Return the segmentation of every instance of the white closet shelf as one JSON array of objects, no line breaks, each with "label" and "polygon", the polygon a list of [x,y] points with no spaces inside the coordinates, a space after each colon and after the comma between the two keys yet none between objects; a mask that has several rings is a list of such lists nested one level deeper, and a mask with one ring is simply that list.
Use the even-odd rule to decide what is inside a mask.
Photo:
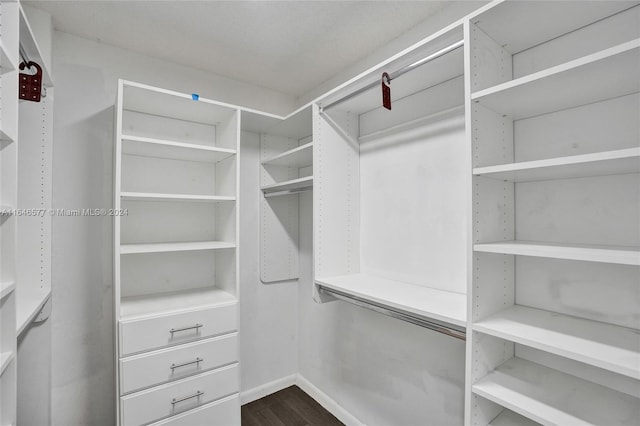
[{"label": "white closet shelf", "polygon": [[123,154],[171,159],[189,161],[216,163],[236,154],[236,151],[232,149],[195,144],[136,136],[122,135],[122,148]]},{"label": "white closet shelf", "polygon": [[206,307],[222,305],[237,302],[237,299],[231,294],[217,288],[202,288],[196,289],[140,296],[122,297],[120,305],[120,315],[122,320],[139,319],[146,316],[162,314],[167,314]]},{"label": "white closet shelf", "polygon": [[179,201],[202,202],[236,201],[236,197],[226,196],[200,195],[175,194],[155,193],[130,192],[122,192],[121,196],[123,200],[132,201]]},{"label": "white closet shelf", "polygon": [[313,141],[300,146],[277,155],[268,158],[262,161],[262,165],[267,165],[291,167],[299,168],[304,167],[311,166],[313,162]]},{"label": "white closet shelf", "polygon": [[6,352],[1,352],[0,355],[0,376],[1,376],[14,358],[16,354],[12,351],[8,351]]},{"label": "white closet shelf", "polygon": [[636,39],[582,58],[516,79],[472,94],[472,100],[496,112],[507,115],[514,120],[530,117],[634,93],[640,91],[640,39]]},{"label": "white closet shelf", "polygon": [[15,290],[15,282],[13,281],[7,281],[3,282],[0,282],[0,300],[3,299],[10,294]]},{"label": "white closet shelf", "polygon": [[428,287],[393,280],[374,275],[364,274],[355,274],[321,278],[316,278],[315,282],[325,287],[382,305],[417,315],[426,319],[431,319],[463,327],[466,327],[466,295]]},{"label": "white closet shelf", "polygon": [[544,425],[612,425],[640,425],[640,400],[629,395],[523,359],[512,358],[491,372],[472,386],[472,392]]},{"label": "white closet shelf", "polygon": [[43,86],[48,87],[53,86],[53,80],[51,76],[50,71],[47,67],[33,31],[30,25],[22,6],[21,4],[19,8],[20,9],[19,36],[20,44],[24,49],[30,61],[36,62],[41,66],[42,72],[42,80]]},{"label": "white closet shelf", "polygon": [[565,179],[633,173],[640,173],[640,147],[632,148],[595,153],[554,158],[501,165],[475,168],[472,173],[477,176],[484,176],[489,178],[515,182],[524,182],[546,180]]},{"label": "white closet shelf", "polygon": [[16,299],[16,325],[17,335],[20,336],[25,329],[29,325],[42,309],[47,302],[51,295],[51,291],[50,289],[39,294],[21,294]]},{"label": "white closet shelf", "polygon": [[313,176],[308,176],[283,182],[267,185],[261,188],[265,194],[282,191],[300,190],[312,187],[313,183]]},{"label": "white closet shelf", "polygon": [[183,242],[161,243],[129,244],[122,244],[120,247],[120,254],[131,254],[154,253],[169,252],[192,251],[207,250],[228,249],[237,247],[234,243],[219,241],[203,241],[199,242]]},{"label": "white closet shelf", "polygon": [[195,100],[193,95],[160,88],[130,81],[123,80],[124,99],[122,109],[181,120],[213,125],[217,125],[228,120],[238,111],[238,107],[198,96]]},{"label": "white closet shelf", "polygon": [[14,133],[4,128],[0,128],[0,143],[2,148],[3,148],[16,140],[15,135]]},{"label": "white closet shelf", "polygon": [[473,249],[477,252],[518,255],[559,259],[585,261],[619,264],[640,266],[640,248],[636,247],[611,246],[597,245],[582,245],[524,241],[505,241],[502,242],[475,244]]},{"label": "white closet shelf", "polygon": [[640,380],[640,335],[636,330],[595,321],[517,305],[474,323],[473,330],[528,346]]},{"label": "white closet shelf", "polygon": [[490,422],[488,426],[539,426],[539,423],[533,421],[512,411],[505,409],[495,418]]}]

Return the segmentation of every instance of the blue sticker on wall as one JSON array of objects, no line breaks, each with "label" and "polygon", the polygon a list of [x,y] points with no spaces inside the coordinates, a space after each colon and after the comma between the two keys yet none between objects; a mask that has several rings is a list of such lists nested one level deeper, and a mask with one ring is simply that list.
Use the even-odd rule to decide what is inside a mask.
[{"label": "blue sticker on wall", "polygon": [[199,95],[194,93],[193,95],[192,93],[192,100],[197,101],[199,100]]}]

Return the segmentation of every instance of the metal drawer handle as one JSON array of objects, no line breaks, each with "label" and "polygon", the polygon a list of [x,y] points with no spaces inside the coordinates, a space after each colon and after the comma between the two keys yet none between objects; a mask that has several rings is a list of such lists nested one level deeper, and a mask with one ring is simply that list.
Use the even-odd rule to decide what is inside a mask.
[{"label": "metal drawer handle", "polygon": [[195,329],[197,332],[199,328],[203,327],[203,325],[201,324],[196,324],[193,326],[187,327],[175,329],[175,328],[170,329],[169,331],[171,335],[172,339],[173,338],[173,334],[179,332]]},{"label": "metal drawer handle", "polygon": [[175,404],[186,401],[193,398],[197,398],[199,399],[203,394],[204,396],[204,392],[198,390],[195,394],[179,399],[173,398],[171,402],[172,406],[176,407],[175,406]]},{"label": "metal drawer handle", "polygon": [[172,371],[177,368],[184,367],[189,365],[196,364],[196,366],[199,366],[199,363],[204,361],[204,359],[197,357],[196,359],[192,361],[179,364],[177,364],[173,363],[170,367],[170,368]]}]

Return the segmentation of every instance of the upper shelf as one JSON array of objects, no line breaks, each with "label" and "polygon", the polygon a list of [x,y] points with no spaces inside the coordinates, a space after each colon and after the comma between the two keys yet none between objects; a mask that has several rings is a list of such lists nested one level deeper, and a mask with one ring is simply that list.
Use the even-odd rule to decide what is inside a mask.
[{"label": "upper shelf", "polygon": [[267,165],[291,167],[299,168],[304,167],[311,166],[313,162],[313,141],[305,144],[277,155],[275,155],[262,161],[262,165]]},{"label": "upper shelf", "polygon": [[211,250],[235,248],[235,244],[222,241],[203,241],[201,242],[185,242],[163,243],[122,244],[120,247],[120,254],[127,254],[158,253],[169,252],[192,251],[207,250]]},{"label": "upper shelf", "polygon": [[17,65],[10,58],[9,53],[6,48],[2,40],[0,40],[0,75],[7,73],[5,72],[13,71],[17,70]]},{"label": "upper shelf", "polygon": [[191,161],[216,163],[229,157],[236,154],[235,150],[223,148],[158,139],[126,135],[122,135],[122,152],[123,154]]},{"label": "upper shelf", "polygon": [[235,106],[196,96],[129,81],[122,81],[123,87],[123,109],[149,114],[212,125],[217,125],[228,121],[239,110]]},{"label": "upper shelf", "polygon": [[29,60],[37,63],[41,66],[43,77],[42,82],[45,87],[49,87],[53,86],[53,80],[50,71],[47,66],[47,63],[44,59],[43,53],[37,41],[33,30],[30,25],[22,6],[20,6],[20,13],[19,36],[20,44],[26,53]]},{"label": "upper shelf", "polygon": [[639,1],[588,1],[584,2],[566,1],[505,1],[471,19],[475,24],[509,52],[514,54],[560,36],[637,5]]},{"label": "upper shelf", "polygon": [[494,336],[538,349],[631,377],[640,380],[640,335],[632,329],[523,306],[516,305],[474,323],[473,329]]},{"label": "upper shelf", "polygon": [[451,324],[462,327],[466,327],[466,295],[408,283],[388,279],[378,276],[366,274],[353,274],[322,278],[316,278],[316,283],[335,290],[388,307],[417,315],[421,317]]},{"label": "upper shelf", "polygon": [[483,90],[473,93],[472,100],[496,112],[507,115],[514,120],[535,116],[629,94],[640,91],[640,38],[572,61]]},{"label": "upper shelf", "polygon": [[200,195],[178,194],[154,193],[127,192],[122,192],[121,196],[123,200],[134,201],[169,201],[202,202],[236,201],[236,197],[228,196]]},{"label": "upper shelf", "polygon": [[532,161],[485,167],[475,168],[472,174],[506,181],[521,182],[601,176],[640,172],[640,147],[587,154]]},{"label": "upper shelf", "polygon": [[640,400],[634,397],[577,377],[519,358],[512,358],[473,385],[471,390],[477,394],[544,425],[640,425]]},{"label": "upper shelf", "polygon": [[123,297],[120,304],[120,314],[122,320],[139,319],[148,315],[169,314],[177,312],[237,302],[237,299],[231,294],[216,288],[199,288],[201,289],[184,290],[177,292],[171,292],[137,296]]},{"label": "upper shelf", "polygon": [[241,122],[242,130],[254,133],[261,133],[292,138],[298,140],[308,137],[312,134],[312,109],[310,105],[305,108],[303,108],[286,118],[278,117],[255,111],[243,111]]},{"label": "upper shelf", "polygon": [[10,294],[15,290],[15,282],[13,281],[8,281],[4,282],[0,282],[0,300],[3,299]]},{"label": "upper shelf", "polygon": [[283,191],[302,190],[310,189],[313,184],[313,176],[308,176],[299,178],[283,182],[267,185],[262,187],[263,194],[269,194]]},{"label": "upper shelf", "polygon": [[26,330],[28,325],[32,322],[48,301],[51,295],[51,290],[34,294],[21,294],[16,300],[16,326],[17,334],[20,335]]},{"label": "upper shelf", "polygon": [[2,375],[11,362],[15,357],[15,352],[11,351],[6,351],[8,352],[0,352],[0,376]]},{"label": "upper shelf", "polygon": [[602,246],[604,245],[565,244],[542,242],[520,241],[505,241],[501,242],[474,244],[474,251],[481,252],[517,255],[572,260],[596,262],[631,265],[640,266],[640,248],[634,247]]}]

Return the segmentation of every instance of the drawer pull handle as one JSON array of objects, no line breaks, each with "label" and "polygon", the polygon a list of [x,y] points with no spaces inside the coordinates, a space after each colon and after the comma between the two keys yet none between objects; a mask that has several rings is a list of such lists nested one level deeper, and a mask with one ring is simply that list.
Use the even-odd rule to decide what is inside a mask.
[{"label": "drawer pull handle", "polygon": [[179,332],[191,330],[196,329],[194,330],[199,331],[198,329],[204,326],[201,324],[196,324],[193,326],[187,327],[175,329],[175,328],[170,329],[169,331],[170,333],[172,338],[173,338],[173,334]]},{"label": "drawer pull handle", "polygon": [[203,394],[204,396],[204,392],[198,390],[195,394],[185,397],[179,399],[173,398],[171,402],[172,406],[175,407],[175,404],[186,401],[193,398],[197,398],[199,399]]},{"label": "drawer pull handle", "polygon": [[194,364],[196,364],[196,366],[199,366],[199,363],[204,361],[205,360],[199,357],[192,361],[179,364],[177,364],[173,363],[170,367],[170,368],[172,371],[176,369],[177,368],[188,366]]}]

